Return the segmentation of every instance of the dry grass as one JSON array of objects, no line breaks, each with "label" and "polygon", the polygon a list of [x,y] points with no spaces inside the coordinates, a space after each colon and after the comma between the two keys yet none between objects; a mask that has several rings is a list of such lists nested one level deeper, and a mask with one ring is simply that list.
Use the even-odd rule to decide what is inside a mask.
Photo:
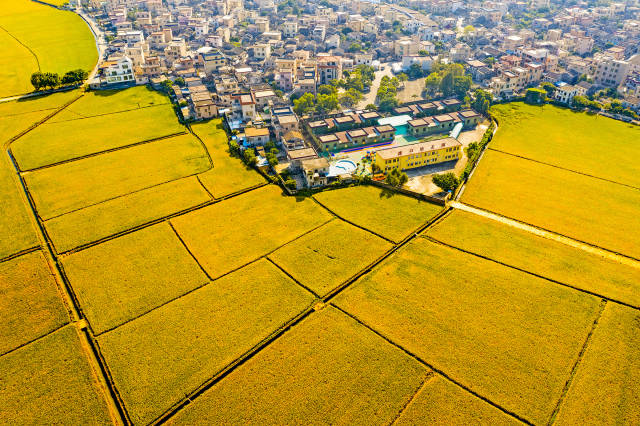
[{"label": "dry grass", "polygon": [[255,345],[267,337],[311,304],[313,297],[266,260],[262,260],[248,266],[99,337],[98,341],[129,414],[135,424],[148,423],[168,409]]},{"label": "dry grass", "polygon": [[320,295],[324,295],[331,291],[379,257],[392,247],[390,243],[372,234],[339,220],[335,220],[279,249],[269,257],[301,283]]},{"label": "dry grass", "polygon": [[389,424],[420,385],[429,372],[423,366],[352,319],[332,308],[314,314],[231,374],[190,405],[172,421],[177,424],[207,423],[212,424]]},{"label": "dry grass", "polygon": [[167,223],[162,223],[83,250],[63,258],[63,264],[68,277],[94,332],[98,334],[115,327],[191,290],[208,282],[208,279],[185,248]]},{"label": "dry grass", "polygon": [[573,381],[559,412],[556,423],[561,425],[590,424],[608,424],[629,425],[640,424],[640,366],[637,362],[640,358],[640,311],[610,303],[606,307],[577,371]]},{"label": "dry grass", "polygon": [[599,310],[598,299],[497,264],[419,238],[395,254],[373,272],[338,296],[336,303],[391,339],[471,389],[534,423],[544,423],[549,419],[577,356]]},{"label": "dry grass", "polygon": [[171,220],[177,231],[206,271],[213,277],[219,276],[258,258],[329,220],[331,216],[326,211],[309,199],[289,197],[282,195],[280,188],[270,185],[204,208]]},{"label": "dry grass", "polygon": [[2,317],[0,324],[0,355],[21,345],[42,336],[59,327],[69,321],[66,309],[58,293],[55,281],[41,252],[37,251],[0,264],[0,310]]},{"label": "dry grass", "polygon": [[443,207],[371,186],[357,186],[342,189],[326,191],[313,195],[317,200],[343,218],[396,242],[400,241],[409,234],[438,213]]},{"label": "dry grass", "polygon": [[640,211],[640,191],[494,151],[487,151],[462,196],[463,202],[589,243],[640,259],[640,228],[638,218]]}]

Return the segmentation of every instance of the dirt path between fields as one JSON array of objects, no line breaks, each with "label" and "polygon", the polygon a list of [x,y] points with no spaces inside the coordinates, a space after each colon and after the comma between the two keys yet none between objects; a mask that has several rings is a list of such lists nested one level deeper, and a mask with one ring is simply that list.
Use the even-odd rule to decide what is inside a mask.
[{"label": "dirt path between fields", "polygon": [[551,232],[537,228],[497,214],[466,205],[457,201],[453,201],[448,204],[454,208],[484,217],[533,234],[541,237],[555,241],[580,250],[609,259],[610,260],[630,266],[635,268],[640,269],[640,261],[635,260],[625,256],[617,254],[607,250],[600,248]]}]

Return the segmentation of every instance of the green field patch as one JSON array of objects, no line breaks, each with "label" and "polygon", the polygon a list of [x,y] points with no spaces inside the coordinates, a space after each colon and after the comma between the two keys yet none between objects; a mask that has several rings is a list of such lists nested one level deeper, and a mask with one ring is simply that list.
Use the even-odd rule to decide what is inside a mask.
[{"label": "green field patch", "polygon": [[221,126],[221,120],[216,119],[206,123],[200,123],[192,124],[192,130],[204,143],[213,161],[213,168],[199,176],[199,178],[205,187],[217,198],[221,198],[225,196],[265,182],[265,180],[261,175],[251,168],[247,166],[238,158],[231,156],[228,145],[228,138]]},{"label": "green field patch", "polygon": [[[64,110],[74,113],[79,117],[90,117],[135,109],[161,105],[165,104],[170,107],[170,99],[163,93],[152,89],[147,86],[136,86],[131,88],[123,89],[99,90],[86,92],[82,97]],[[63,121],[56,116],[51,122]]]},{"label": "green field patch", "polygon": [[388,259],[376,269],[338,296],[334,302],[392,340],[459,382],[506,409],[516,413],[534,423],[546,423],[549,419],[580,350],[599,311],[598,299],[507,267],[422,239],[417,239]]},{"label": "green field patch", "polygon": [[415,425],[419,424],[438,425],[520,425],[521,423],[489,404],[439,376],[435,376],[421,390],[407,407],[395,424],[400,425]]},{"label": "green field patch", "polygon": [[640,191],[494,151],[487,151],[462,195],[462,202],[481,208],[620,253],[640,259],[640,227],[637,222],[640,211]]},{"label": "green field patch", "polygon": [[158,138],[185,131],[184,127],[178,122],[170,105],[161,105],[152,107],[83,119],[43,124],[16,141],[12,145],[12,152],[22,170],[28,170],[104,151]]},{"label": "green field patch", "polygon": [[30,83],[30,77],[33,72],[38,71],[38,65],[36,57],[24,46],[17,41],[9,34],[0,27],[0,45],[4,47],[0,56],[0,80],[2,84],[0,91],[0,97],[31,92],[34,88]]},{"label": "green field patch", "polygon": [[443,207],[369,185],[365,186],[358,186],[335,190],[324,191],[314,196],[318,201],[343,218],[393,241],[398,242],[438,213]]},{"label": "green field patch", "polygon": [[67,275],[94,332],[98,334],[115,327],[208,282],[208,279],[166,222],[126,235],[86,249],[63,258],[63,264]]},{"label": "green field patch", "polygon": [[457,209],[443,221],[428,230],[428,235],[438,240],[456,247],[569,285],[640,307],[640,270],[602,257],[573,248],[558,242],[534,235],[526,231],[510,227],[499,222]]},{"label": "green field patch", "polygon": [[195,177],[189,177],[153,187],[66,214],[44,222],[45,226],[56,249],[59,253],[105,238],[198,205],[205,203],[211,199]]},{"label": "green field patch", "polygon": [[[54,109],[61,106],[79,96],[79,90],[69,90],[71,91],[60,92],[46,95],[24,98],[13,101],[0,103],[0,119],[4,119],[31,112],[42,111],[49,110],[50,114]],[[43,117],[47,115],[48,114],[44,114]]]},{"label": "green field patch", "polygon": [[268,256],[275,262],[300,282],[318,294],[322,296],[330,292],[393,247],[390,243],[368,232],[339,220],[335,220],[284,246]]},{"label": "green field patch", "polygon": [[177,424],[297,424],[303,419],[307,424],[390,424],[427,376],[428,370],[415,360],[352,319],[333,308],[329,307],[311,316],[258,354],[188,406],[171,422]]},{"label": "green field patch", "polygon": [[556,419],[556,423],[561,425],[594,424],[640,425],[640,363],[640,311],[610,303],[605,308],[587,349],[582,359]]},{"label": "green field patch", "polygon": [[75,425],[100,424],[112,424],[106,403],[90,368],[74,326],[68,326],[0,358],[0,412],[0,424],[12,425],[21,424],[49,424],[53,423]]},{"label": "green field patch", "polygon": [[210,163],[199,141],[193,135],[188,134],[137,146],[27,173],[24,176],[38,209],[39,215],[45,219],[115,198],[130,193],[208,170]]},{"label": "green field patch", "polygon": [[117,387],[133,423],[149,423],[254,346],[266,338],[310,305],[314,298],[266,260],[261,260],[98,337],[98,341]]},{"label": "green field patch", "polygon": [[517,102],[493,106],[490,113],[499,121],[499,129],[491,143],[492,148],[595,176],[630,185],[640,188],[640,176],[635,159],[640,157],[640,127],[594,114],[588,114],[550,105],[538,106]]},{"label": "green field patch", "polygon": [[61,326],[69,321],[66,309],[58,292],[55,280],[50,271],[44,257],[40,251],[36,251],[5,262],[0,263],[0,310],[2,317],[0,324],[0,354],[4,353],[26,343],[42,336]]},{"label": "green field patch", "polygon": [[210,276],[216,277],[242,266],[260,257],[329,220],[332,216],[310,199],[283,196],[280,189],[272,184],[224,201],[172,219],[172,223],[186,244]]}]

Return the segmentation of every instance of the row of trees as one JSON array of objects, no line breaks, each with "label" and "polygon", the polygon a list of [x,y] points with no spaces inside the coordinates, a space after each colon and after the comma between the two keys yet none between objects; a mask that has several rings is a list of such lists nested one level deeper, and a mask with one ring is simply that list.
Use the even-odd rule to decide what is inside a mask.
[{"label": "row of trees", "polygon": [[449,96],[454,95],[463,98],[471,88],[472,80],[471,76],[466,74],[463,65],[455,63],[451,64],[435,63],[430,73],[425,80],[425,90],[429,96],[433,96],[439,92],[444,96]]},{"label": "row of trees", "polygon": [[398,88],[400,84],[400,80],[396,77],[390,78],[387,76],[383,76],[380,85],[378,89],[376,98],[378,102],[378,106],[381,111],[390,111],[398,105],[398,100],[396,96]]},{"label": "row of trees", "polygon": [[79,84],[85,81],[88,77],[88,72],[81,69],[77,69],[66,72],[61,78],[59,74],[50,72],[43,72],[39,71],[35,72],[31,75],[31,83],[36,91],[44,89],[53,89],[63,85],[68,85]]}]

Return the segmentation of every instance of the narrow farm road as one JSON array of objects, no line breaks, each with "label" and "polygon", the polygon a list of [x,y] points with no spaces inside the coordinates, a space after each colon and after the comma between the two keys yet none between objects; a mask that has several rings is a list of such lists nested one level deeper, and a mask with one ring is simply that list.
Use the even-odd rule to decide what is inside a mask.
[{"label": "narrow farm road", "polygon": [[635,268],[640,269],[640,261],[635,260],[612,252],[607,250],[583,243],[561,235],[534,227],[503,216],[473,207],[464,204],[456,201],[448,203],[451,207],[497,221],[509,226],[526,231],[538,236],[555,241],[580,250],[606,258],[610,260],[630,266]]}]

